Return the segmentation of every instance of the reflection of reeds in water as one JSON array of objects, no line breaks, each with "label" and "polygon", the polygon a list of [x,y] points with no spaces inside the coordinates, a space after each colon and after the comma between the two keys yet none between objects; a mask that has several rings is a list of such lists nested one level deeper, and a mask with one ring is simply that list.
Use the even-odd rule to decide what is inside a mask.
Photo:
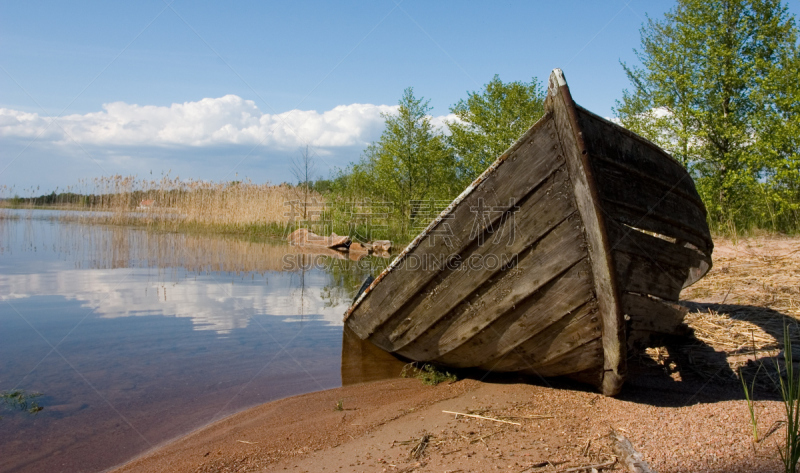
[{"label": "reflection of reeds in water", "polygon": [[[286,202],[297,198],[295,188],[285,185],[256,184],[249,181],[236,181],[220,183],[165,177],[159,180],[150,180],[118,175],[87,180],[66,189],[46,205],[63,209],[92,211],[78,214],[65,213],[61,218],[96,223],[145,225],[165,230],[208,229],[229,232],[246,232],[262,228],[281,228],[290,222],[291,216]],[[4,195],[14,190],[2,187]]]},{"label": "reflection of reeds in water", "polygon": [[[350,260],[346,254],[323,248],[317,249],[322,253],[310,253],[308,249],[291,246],[280,240],[267,238],[255,240],[233,235],[205,235],[177,233],[150,232],[123,226],[101,226],[64,223],[58,226],[59,235],[57,239],[61,247],[53,249],[74,261],[79,268],[84,265],[92,269],[108,269],[137,267],[184,268],[191,272],[227,272],[239,274],[285,271],[294,272],[304,277],[306,272],[314,270],[327,274],[329,283],[323,288],[323,298],[331,305],[337,305],[352,298],[368,274],[376,275],[390,263],[386,258],[366,257],[358,261]],[[21,235],[28,242],[36,241],[35,235]],[[0,235],[7,242],[10,235],[0,231]]]},{"label": "reflection of reeds in water", "polygon": [[[228,235],[207,235],[179,233],[149,232],[126,227],[64,224],[59,226],[60,236],[59,241],[70,247],[59,248],[60,252],[74,255],[76,261],[82,261],[97,269],[136,267],[181,267],[191,271],[235,272],[298,271],[336,266],[347,269],[358,262],[347,260],[347,255],[323,248],[318,250],[324,253],[308,253],[307,249],[291,246],[278,239],[262,238],[257,240]],[[385,261],[380,258],[368,261]]]}]

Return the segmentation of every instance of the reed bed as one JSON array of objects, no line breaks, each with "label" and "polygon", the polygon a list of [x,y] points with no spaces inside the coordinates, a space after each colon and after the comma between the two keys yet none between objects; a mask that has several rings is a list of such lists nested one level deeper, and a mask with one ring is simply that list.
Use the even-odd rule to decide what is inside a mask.
[{"label": "reed bed", "polygon": [[250,181],[236,181],[220,183],[196,180],[183,180],[166,176],[156,180],[139,179],[134,176],[117,175],[83,181],[51,196],[32,197],[36,191],[28,190],[29,197],[9,198],[14,189],[3,188],[7,202],[17,207],[44,205],[48,208],[85,211],[77,213],[65,213],[58,218],[89,223],[144,226],[166,231],[207,230],[224,233],[260,233],[283,234],[297,219],[296,207],[290,202],[308,198],[319,199],[317,195],[307,196],[295,187],[288,185],[257,184]]},{"label": "reed bed", "polygon": [[[167,232],[152,232],[120,226],[85,226],[66,223],[58,226],[59,236],[59,253],[69,255],[75,262],[93,269],[110,269],[136,267],[150,267],[163,269],[183,268],[192,272],[225,272],[241,274],[287,271],[300,272],[305,269],[338,267],[347,270],[360,266],[368,268],[374,265],[387,265],[388,261],[381,258],[365,258],[363,254],[351,255],[324,248],[307,248],[288,245],[281,241],[270,238],[251,238],[245,235],[213,235]],[[0,231],[0,238],[4,241],[13,237]],[[4,250],[4,245],[0,243],[0,253]]]}]

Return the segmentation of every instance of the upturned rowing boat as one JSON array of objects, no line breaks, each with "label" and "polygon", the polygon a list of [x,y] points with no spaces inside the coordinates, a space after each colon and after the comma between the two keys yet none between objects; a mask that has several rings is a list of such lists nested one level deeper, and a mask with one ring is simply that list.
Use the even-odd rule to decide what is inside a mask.
[{"label": "upturned rowing boat", "polygon": [[645,347],[653,334],[678,332],[686,311],[677,303],[681,290],[702,277],[710,269],[713,244],[706,221],[706,210],[687,171],[678,162],[653,143],[574,104],[562,72],[557,68],[550,76],[544,116],[443,211],[375,280],[365,286],[345,315],[345,323],[358,337],[408,359],[454,367],[528,373],[544,376],[566,376],[595,385],[606,396],[618,393],[625,379],[627,352]]}]

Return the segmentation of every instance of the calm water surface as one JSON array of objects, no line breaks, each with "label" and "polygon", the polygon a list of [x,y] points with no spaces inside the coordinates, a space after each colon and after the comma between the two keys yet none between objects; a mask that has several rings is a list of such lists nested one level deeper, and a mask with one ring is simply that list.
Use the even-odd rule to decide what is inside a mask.
[{"label": "calm water surface", "polygon": [[69,223],[52,218],[59,214],[43,211],[6,212],[0,220],[0,390],[22,389],[43,394],[38,401],[45,409],[36,415],[6,409],[0,413],[0,471],[100,471],[127,460],[170,439],[248,407],[287,396],[341,386],[342,315],[367,272],[378,270],[387,263],[371,259],[357,262],[301,254],[284,244],[217,237],[151,233],[131,228]]}]

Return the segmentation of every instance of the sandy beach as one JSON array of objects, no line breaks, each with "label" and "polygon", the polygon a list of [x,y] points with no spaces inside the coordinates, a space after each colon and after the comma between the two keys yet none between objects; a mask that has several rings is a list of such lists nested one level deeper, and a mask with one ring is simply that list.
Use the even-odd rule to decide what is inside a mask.
[{"label": "sandy beach", "polygon": [[[120,468],[120,472],[176,471],[181,472],[291,471],[401,472],[560,471],[579,466],[607,464],[615,461],[607,434],[613,428],[624,434],[657,472],[765,472],[782,470],[775,445],[781,435],[777,433],[753,447],[746,405],[734,384],[673,382],[667,375],[647,377],[648,384],[631,385],[619,398],[606,398],[589,391],[533,384],[485,382],[469,379],[436,386],[424,386],[417,379],[392,379],[309,394],[269,403],[238,414],[175,441]],[[769,426],[782,415],[782,405],[776,401],[764,401],[757,404],[761,425]],[[470,413],[511,423],[453,415],[442,411]],[[426,448],[416,457],[414,453],[426,435]],[[344,410],[334,410],[340,399]],[[618,464],[608,470],[622,471]]]},{"label": "sandy beach", "polygon": [[455,382],[426,387],[419,379],[398,377],[401,363],[383,358],[368,369],[352,360],[373,360],[381,356],[364,345],[346,347],[344,377],[360,372],[365,379],[388,378],[275,401],[241,412],[153,450],[115,470],[122,472],[340,471],[345,472],[471,472],[494,471],[523,472],[584,471],[624,471],[614,455],[609,434],[613,429],[626,437],[656,472],[761,472],[784,471],[777,451],[785,435],[780,420],[785,415],[775,387],[761,378],[755,389],[760,442],[754,442],[748,410],[736,369],[753,370],[761,362],[768,370],[777,351],[783,316],[795,317],[800,265],[797,239],[776,238],[745,241],[719,241],[715,253],[715,266],[709,276],[685,292],[692,311],[686,319],[694,333],[629,358],[630,377],[620,396],[603,397],[586,386],[558,379],[534,379],[509,376],[469,374]]}]

